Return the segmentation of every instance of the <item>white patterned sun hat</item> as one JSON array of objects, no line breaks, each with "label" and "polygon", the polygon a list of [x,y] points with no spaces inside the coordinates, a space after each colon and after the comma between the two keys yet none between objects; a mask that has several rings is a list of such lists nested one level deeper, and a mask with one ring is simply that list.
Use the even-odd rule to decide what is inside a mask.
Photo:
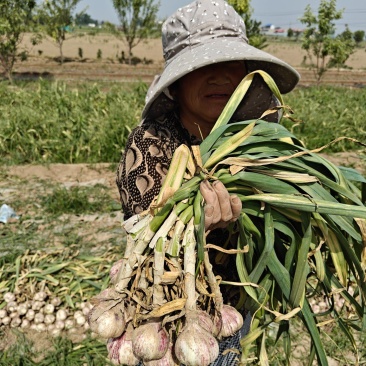
[{"label": "white patterned sun hat", "polygon": [[282,93],[288,93],[295,87],[300,78],[299,73],[287,63],[271,55],[248,44],[244,19],[224,0],[197,0],[186,6],[180,8],[163,23],[162,30],[162,39],[165,64],[163,72],[155,78],[147,93],[145,106],[141,117],[154,116],[159,116],[176,105],[164,92],[171,84],[185,75],[196,69],[215,63],[237,60],[245,60],[247,66],[250,71],[261,69],[271,75]]}]

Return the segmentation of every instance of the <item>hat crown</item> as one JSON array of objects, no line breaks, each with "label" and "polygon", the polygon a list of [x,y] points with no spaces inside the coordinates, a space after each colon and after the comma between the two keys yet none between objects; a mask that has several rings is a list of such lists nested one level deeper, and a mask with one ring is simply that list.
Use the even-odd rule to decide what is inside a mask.
[{"label": "hat crown", "polygon": [[180,8],[171,16],[165,21],[162,27],[162,38],[164,58],[167,64],[178,54],[187,47],[194,47],[213,39],[225,37],[235,37],[237,41],[240,38],[243,42],[248,43],[244,21],[234,9],[226,1],[220,0],[197,0],[187,6]]}]

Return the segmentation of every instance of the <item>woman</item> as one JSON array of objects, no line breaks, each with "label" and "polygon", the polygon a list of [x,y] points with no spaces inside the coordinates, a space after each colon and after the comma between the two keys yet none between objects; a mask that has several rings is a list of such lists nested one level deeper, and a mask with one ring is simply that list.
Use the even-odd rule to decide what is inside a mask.
[{"label": "woman", "polygon": [[[199,144],[210,132],[214,124],[236,87],[247,73],[260,69],[265,71],[271,75],[282,93],[286,93],[292,90],[299,80],[299,74],[288,64],[268,54],[249,45],[243,20],[224,0],[200,0],[181,8],[163,23],[162,36],[165,67],[161,75],[157,76],[148,91],[140,125],[134,129],[129,137],[117,174],[117,183],[121,199],[123,211],[126,219],[147,209],[154,198],[158,194],[176,148],[183,143],[190,146]],[[206,182],[202,182],[200,189],[205,200],[205,229],[210,230],[226,227],[229,223],[237,219],[241,210],[241,201],[234,195],[230,196],[222,183],[216,182],[211,185]],[[277,101],[269,89],[260,78],[256,78],[234,116],[235,120],[244,120],[260,118],[263,112],[276,105]],[[248,323],[238,335],[220,345],[221,351],[227,348],[240,348],[239,340],[248,328]],[[236,354],[228,352],[226,356],[220,355],[214,364],[227,366],[235,364]],[[278,114],[271,114],[267,120],[278,121]]]}]

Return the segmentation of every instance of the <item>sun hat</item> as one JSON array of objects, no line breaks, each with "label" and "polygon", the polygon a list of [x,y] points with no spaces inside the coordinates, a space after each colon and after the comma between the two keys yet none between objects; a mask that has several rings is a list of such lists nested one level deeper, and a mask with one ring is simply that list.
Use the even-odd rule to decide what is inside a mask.
[{"label": "sun hat", "polygon": [[242,17],[225,0],[197,0],[184,7],[180,8],[163,23],[162,30],[162,39],[165,64],[163,72],[155,78],[146,95],[145,106],[142,113],[143,118],[150,116],[156,117],[161,115],[176,106],[175,102],[171,99],[167,88],[178,79],[196,69],[215,63],[237,60],[245,60],[249,71],[261,69],[271,75],[282,93],[287,93],[295,87],[300,78],[299,73],[287,63],[271,55],[248,44],[245,24]]}]

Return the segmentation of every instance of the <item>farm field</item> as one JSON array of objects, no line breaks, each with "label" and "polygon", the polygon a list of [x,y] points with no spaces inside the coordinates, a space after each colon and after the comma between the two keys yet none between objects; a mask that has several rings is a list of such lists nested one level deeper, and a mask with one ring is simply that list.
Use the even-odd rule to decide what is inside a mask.
[{"label": "farm field", "polygon": [[[12,291],[23,300],[32,297],[38,290],[45,290],[51,296],[59,294],[70,317],[93,295],[106,285],[111,264],[120,258],[124,245],[119,199],[115,181],[115,172],[126,135],[138,122],[146,85],[131,82],[149,82],[162,66],[160,42],[155,40],[146,45],[139,45],[134,52],[136,57],[152,60],[151,64],[131,66],[118,63],[116,57],[124,48],[121,44],[107,36],[87,37],[66,40],[64,53],[68,60],[62,67],[52,59],[58,55],[56,47],[47,42],[32,50],[32,58],[15,66],[15,86],[0,85],[0,109],[2,113],[0,120],[0,206],[4,203],[12,207],[18,217],[0,225],[0,309],[4,307],[3,294],[7,291]],[[324,87],[316,88],[310,71],[302,67],[303,54],[298,45],[272,43],[266,49],[299,69],[303,77],[300,87],[284,100],[295,110],[294,117],[309,123],[288,125],[313,149],[342,135],[366,142],[366,91],[361,86],[366,83],[366,53],[364,49],[357,50],[349,62],[350,70],[331,71],[325,83],[343,85],[339,88]],[[0,327],[0,366],[27,365],[63,365],[67,366],[107,365],[105,342],[92,337],[86,327],[73,326],[73,331],[64,331],[64,338],[50,337],[48,332],[25,331],[25,336],[16,328]],[[340,141],[321,153],[335,164],[354,168],[366,175],[366,149],[352,142]],[[344,365],[355,356],[343,351],[351,347],[349,341],[339,334],[335,334],[327,349],[330,365]],[[302,338],[294,345],[293,366],[302,365],[306,356]],[[282,357],[274,352],[271,365],[283,365]],[[84,60],[78,59],[78,47],[83,49]],[[102,50],[102,60],[95,59],[98,49]],[[323,334],[332,333],[331,324]],[[364,362],[366,355],[361,352],[360,359]]]},{"label": "farm field", "polygon": [[[159,73],[163,67],[162,47],[160,39],[152,39],[146,42],[139,43],[133,50],[133,55],[137,58],[146,62],[133,67],[117,62],[123,52],[127,55],[127,49],[122,42],[107,34],[76,36],[64,41],[63,52],[68,61],[62,67],[53,60],[59,56],[59,49],[49,40],[45,39],[40,45],[30,46],[29,35],[25,36],[22,45],[29,53],[31,57],[26,61],[16,65],[15,72],[19,77],[33,77],[40,76],[51,79],[125,81],[133,81],[137,79],[147,82],[151,82],[154,75]],[[304,61],[306,55],[299,42],[291,41],[285,41],[281,38],[269,38],[268,45],[264,50],[282,59],[298,69],[302,77],[300,85],[310,85],[314,83],[314,77]],[[323,83],[349,86],[366,85],[366,49],[362,47],[356,49],[347,62],[347,69],[337,70],[331,70],[324,78]],[[82,52],[82,59],[78,56],[81,48]],[[99,50],[101,57],[97,58]]]}]

